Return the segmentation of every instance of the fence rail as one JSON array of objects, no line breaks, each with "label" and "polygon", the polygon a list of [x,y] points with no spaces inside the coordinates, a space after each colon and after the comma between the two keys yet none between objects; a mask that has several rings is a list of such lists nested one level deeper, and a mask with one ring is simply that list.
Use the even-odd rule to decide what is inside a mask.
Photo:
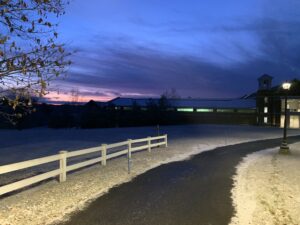
[{"label": "fence rail", "polygon": [[[45,164],[57,161],[59,162],[59,168],[54,170],[50,171],[8,184],[0,187],[0,196],[7,193],[17,190],[42,181],[51,178],[59,176],[59,182],[63,182],[66,181],[67,173],[68,172],[82,168],[88,166],[99,163],[105,167],[107,160],[126,155],[130,159],[132,154],[130,153],[144,150],[148,150],[150,153],[152,148],[164,145],[166,148],[168,142],[166,134],[161,136],[144,138],[140,139],[135,139],[133,140],[129,139],[126,141],[116,143],[108,144],[102,144],[101,146],[80,150],[68,152],[66,151],[61,151],[55,155],[30,160],[16,163],[0,166],[0,175]],[[101,156],[96,158],[89,159],[81,162],[70,165],[68,165],[68,159],[93,153],[96,153],[99,152]],[[146,142],[146,144],[132,147],[134,146],[131,145]],[[123,148],[120,150],[108,151],[115,148]]]}]

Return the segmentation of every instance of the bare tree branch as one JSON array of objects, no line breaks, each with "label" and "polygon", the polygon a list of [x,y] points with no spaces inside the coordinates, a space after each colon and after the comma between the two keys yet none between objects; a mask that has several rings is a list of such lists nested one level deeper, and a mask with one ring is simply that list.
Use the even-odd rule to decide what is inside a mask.
[{"label": "bare tree branch", "polygon": [[56,30],[57,25],[48,19],[51,14],[58,17],[64,14],[65,7],[69,1],[61,0],[0,0],[0,95],[0,116],[10,121],[31,111],[31,95],[37,95],[42,96],[46,94],[47,87],[50,81],[64,73],[67,67],[71,63],[67,59],[70,54],[65,51],[65,45],[57,42],[58,34]]}]

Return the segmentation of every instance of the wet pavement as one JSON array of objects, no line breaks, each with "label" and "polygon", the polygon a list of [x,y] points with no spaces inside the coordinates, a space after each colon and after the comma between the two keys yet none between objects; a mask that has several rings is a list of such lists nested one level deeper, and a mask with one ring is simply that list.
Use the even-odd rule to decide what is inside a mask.
[{"label": "wet pavement", "polygon": [[[281,139],[272,139],[252,142],[217,148],[216,150],[205,152],[195,156],[191,159],[187,161],[176,162],[160,166],[145,173],[137,177],[130,182],[121,185],[110,190],[109,193],[99,198],[93,202],[83,211],[75,213],[71,216],[70,220],[62,225],[221,225],[229,223],[234,211],[231,199],[231,191],[233,183],[232,178],[236,170],[235,168],[244,156],[255,151],[276,147],[280,145]],[[300,136],[289,138],[289,143],[300,141]]]}]

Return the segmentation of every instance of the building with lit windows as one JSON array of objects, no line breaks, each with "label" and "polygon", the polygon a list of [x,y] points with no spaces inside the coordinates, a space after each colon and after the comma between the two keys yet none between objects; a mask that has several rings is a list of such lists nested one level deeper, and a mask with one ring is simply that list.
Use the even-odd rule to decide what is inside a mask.
[{"label": "building with lit windows", "polygon": [[[254,93],[245,97],[236,99],[194,99],[190,98],[186,99],[173,99],[151,98],[124,98],[118,97],[108,102],[108,105],[112,106],[115,110],[126,111],[130,111],[138,109],[141,111],[147,111],[156,108],[172,114],[180,115],[193,123],[217,123],[240,124],[245,124],[271,126],[283,126],[284,116],[284,100],[285,94],[288,95],[288,127],[293,128],[300,128],[300,87],[291,87],[295,89],[290,92],[284,93],[280,86],[272,86],[273,77],[265,74],[258,78],[258,90]],[[298,80],[296,85],[300,84]]]},{"label": "building with lit windows", "polygon": [[300,93],[299,81],[297,80],[292,81],[291,89],[290,91],[286,91],[281,88],[281,86],[276,86],[272,87],[272,79],[274,78],[268,75],[264,75],[258,78],[259,87],[257,92],[250,97],[252,98],[256,98],[257,118],[257,123],[260,125],[278,126],[283,127],[284,121],[284,107],[285,95],[287,95],[287,117],[288,115],[287,123],[288,128],[300,128]]},{"label": "building with lit windows", "polygon": [[154,113],[160,112],[160,115],[164,115],[167,124],[196,123],[226,124],[256,124],[256,99],[246,99],[242,98],[238,99],[174,99],[152,98],[117,98],[110,101],[108,104],[115,109],[119,111],[121,115],[135,111],[136,114],[143,114],[150,111]]}]

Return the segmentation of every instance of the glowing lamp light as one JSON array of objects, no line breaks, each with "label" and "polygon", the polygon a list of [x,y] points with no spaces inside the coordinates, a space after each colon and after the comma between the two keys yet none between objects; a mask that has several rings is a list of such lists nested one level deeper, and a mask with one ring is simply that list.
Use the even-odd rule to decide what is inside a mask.
[{"label": "glowing lamp light", "polygon": [[282,87],[283,89],[287,91],[285,91],[284,112],[284,126],[283,137],[279,152],[279,153],[284,154],[289,154],[289,147],[287,143],[287,110],[287,98],[288,90],[290,89],[291,85],[292,84],[286,81],[282,85]]},{"label": "glowing lamp light", "polygon": [[282,88],[285,90],[289,90],[291,86],[291,83],[287,82],[285,82],[282,84]]}]

